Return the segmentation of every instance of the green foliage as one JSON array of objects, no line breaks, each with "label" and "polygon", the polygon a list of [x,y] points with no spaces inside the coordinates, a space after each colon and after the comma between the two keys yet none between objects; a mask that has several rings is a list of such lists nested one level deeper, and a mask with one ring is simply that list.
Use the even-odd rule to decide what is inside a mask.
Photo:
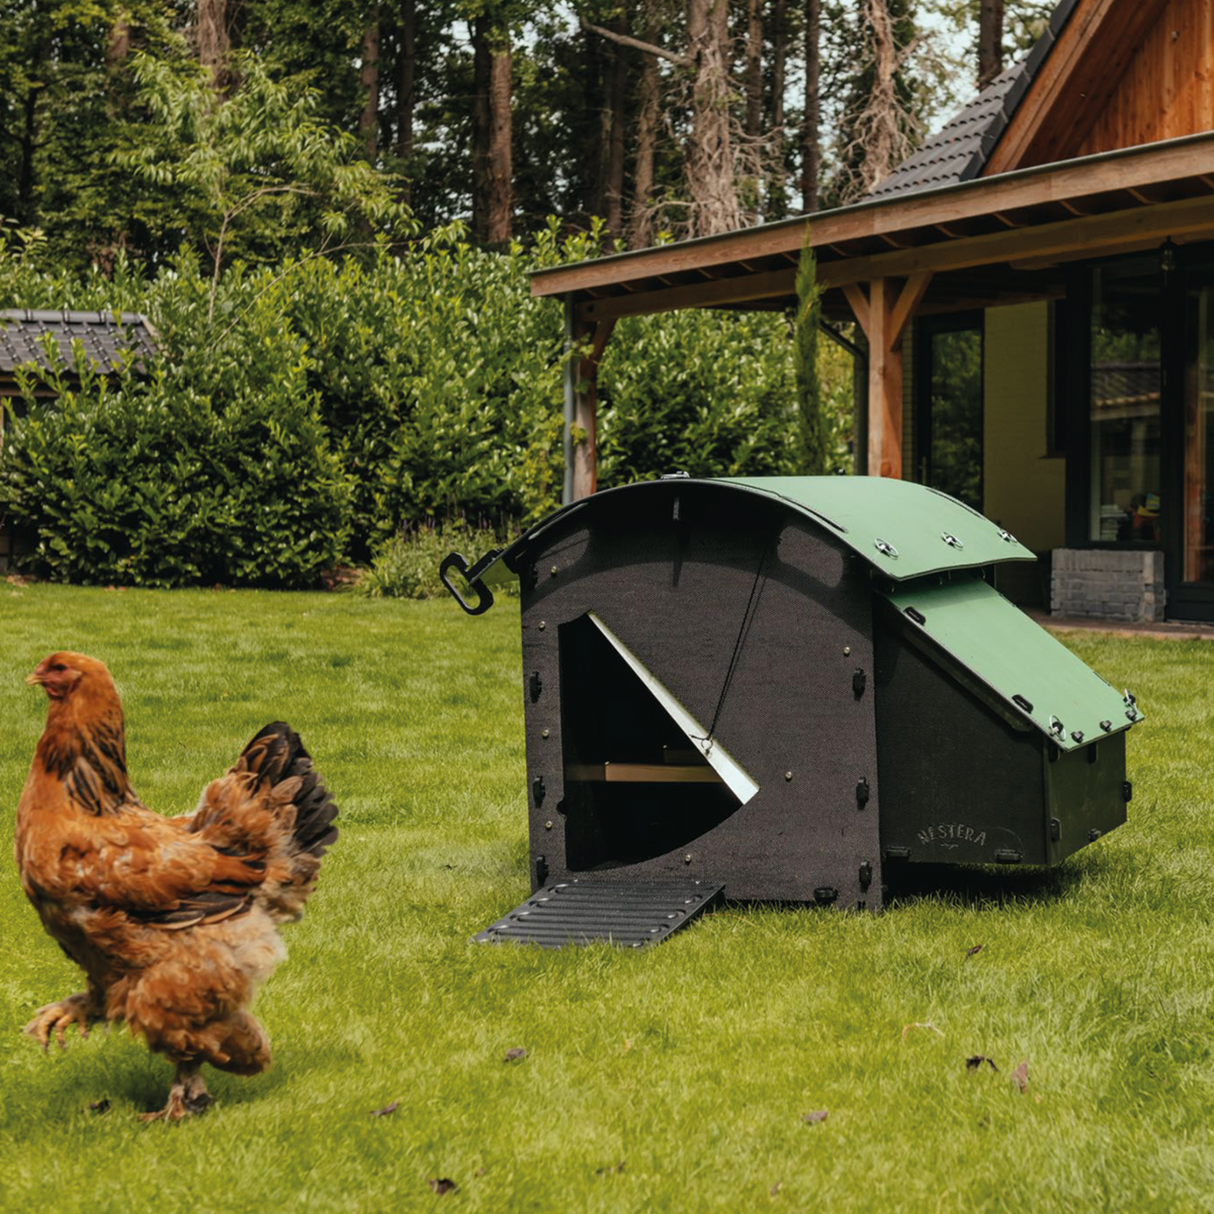
[{"label": "green foliage", "polygon": [[787,326],[782,317],[759,314],[720,315],[704,309],[621,321],[608,346],[599,373],[601,407],[599,415],[599,484],[605,487],[683,470],[694,476],[756,475],[797,472],[799,441],[795,408],[795,388]]},{"label": "green foliage", "polygon": [[[432,234],[398,256],[382,246],[369,257],[311,257],[211,274],[183,253],[150,281],[120,260],[112,277],[48,274],[39,268],[42,244],[12,234],[0,240],[0,307],[108,307],[148,314],[159,334],[163,357],[111,377],[51,371],[58,405],[34,401],[35,378],[27,376],[27,404],[11,418],[0,468],[0,511],[31,537],[33,568],[62,580],[126,584],[307,585],[334,561],[366,561],[398,533],[462,515],[501,530],[534,521],[558,506],[563,475],[562,408],[565,341],[560,307],[529,296],[529,269],[594,255],[601,233],[563,238],[551,223],[532,246],[493,253],[472,247],[459,224]],[[788,324],[782,316],[697,311],[621,322],[601,367],[600,468],[604,487],[682,469],[703,476],[800,472],[804,459]]]},{"label": "green foliage", "polygon": [[216,274],[231,260],[277,260],[289,254],[342,247],[358,236],[364,244],[375,228],[401,240],[417,233],[408,209],[395,199],[392,180],[360,158],[356,138],[324,121],[317,112],[318,98],[315,90],[272,78],[257,56],[244,53],[233,58],[238,85],[225,98],[214,91],[210,70],[192,61],[175,62],[140,53],[131,62],[139,99],[150,120],[136,145],[115,153],[112,160],[165,191],[175,205],[163,221],[184,232],[192,247],[205,249]]},{"label": "green foliage", "polygon": [[[279,335],[272,309],[253,309],[237,338],[213,349],[184,343],[145,378],[133,364],[111,381],[93,372],[79,349],[72,377],[61,365],[40,376],[23,374],[24,410],[12,410],[0,472],[0,511],[32,542],[34,567],[61,581],[159,586],[220,582],[234,585],[305,586],[346,551],[349,528],[349,484],[331,447],[315,401],[297,368],[299,351]],[[205,307],[206,285],[183,264],[162,314],[168,342],[192,302],[179,294],[192,288],[194,313]],[[50,405],[32,395],[39,379],[60,393]],[[260,353],[281,341],[285,354],[269,367]]]},{"label": "green foliage", "polygon": [[454,519],[443,525],[424,525],[392,537],[376,555],[370,567],[362,573],[355,587],[357,592],[367,597],[419,599],[436,597],[446,594],[438,575],[439,564],[451,551],[459,551],[471,562],[499,544],[496,533],[490,528],[474,528],[462,519]]}]

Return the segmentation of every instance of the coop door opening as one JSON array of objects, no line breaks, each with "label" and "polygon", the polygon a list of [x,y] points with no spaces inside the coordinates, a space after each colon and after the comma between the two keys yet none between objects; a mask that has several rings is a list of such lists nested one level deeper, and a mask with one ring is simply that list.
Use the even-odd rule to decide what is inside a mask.
[{"label": "coop door opening", "polygon": [[718,740],[708,738],[708,726],[695,718],[595,612],[560,628],[562,735],[564,740],[565,798],[560,808],[566,819],[567,867],[574,872],[631,865],[678,849],[711,830],[754,796],[759,786]]}]

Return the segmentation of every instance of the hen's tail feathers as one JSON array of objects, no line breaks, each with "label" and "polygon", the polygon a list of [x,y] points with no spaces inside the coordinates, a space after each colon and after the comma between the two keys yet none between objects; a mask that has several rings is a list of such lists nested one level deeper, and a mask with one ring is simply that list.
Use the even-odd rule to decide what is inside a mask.
[{"label": "hen's tail feathers", "polygon": [[274,722],[261,729],[242,751],[241,763],[256,776],[258,785],[276,787],[294,778],[300,781],[299,788],[289,796],[296,809],[292,851],[294,855],[310,855],[319,860],[336,840],[338,832],[333,823],[339,810],[312,765],[311,758],[296,733],[285,722]]}]

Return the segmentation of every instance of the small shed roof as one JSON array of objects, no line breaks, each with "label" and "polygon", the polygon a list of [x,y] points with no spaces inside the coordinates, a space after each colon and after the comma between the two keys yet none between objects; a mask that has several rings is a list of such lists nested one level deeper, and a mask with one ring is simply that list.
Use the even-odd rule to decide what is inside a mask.
[{"label": "small shed roof", "polygon": [[20,365],[35,364],[44,369],[50,365],[43,343],[46,335],[52,336],[64,363],[70,368],[74,364],[73,342],[78,340],[96,369],[103,372],[118,370],[134,359],[140,362],[157,351],[155,330],[143,314],[91,311],[15,310],[0,310],[0,372],[10,372]]}]

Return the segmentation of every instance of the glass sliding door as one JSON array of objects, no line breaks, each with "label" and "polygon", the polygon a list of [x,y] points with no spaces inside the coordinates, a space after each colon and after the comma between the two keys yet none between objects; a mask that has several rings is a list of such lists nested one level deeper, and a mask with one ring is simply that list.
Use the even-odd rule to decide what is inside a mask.
[{"label": "glass sliding door", "polygon": [[1211,430],[1214,419],[1214,264],[1194,266],[1187,275],[1185,299],[1183,398],[1183,490],[1182,579],[1185,584],[1214,583],[1214,437]]},{"label": "glass sliding door", "polygon": [[1161,283],[1158,257],[1148,257],[1107,264],[1093,269],[1090,343],[1090,467],[1087,539],[1094,543],[1162,543],[1165,511],[1176,504],[1165,500],[1162,484],[1161,430],[1163,385],[1161,342]]}]

